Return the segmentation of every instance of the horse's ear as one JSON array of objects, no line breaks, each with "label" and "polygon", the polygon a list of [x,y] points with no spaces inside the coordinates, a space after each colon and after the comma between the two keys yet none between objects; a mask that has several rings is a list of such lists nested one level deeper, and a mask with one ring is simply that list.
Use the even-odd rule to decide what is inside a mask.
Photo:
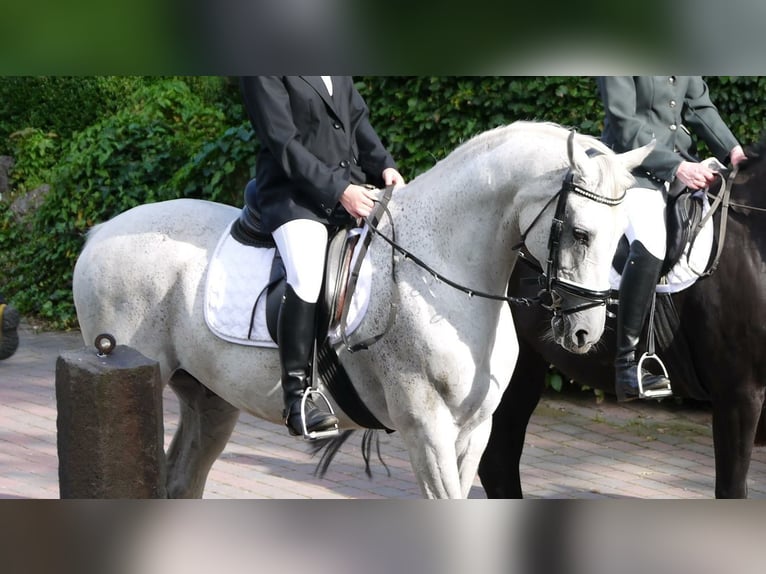
[{"label": "horse's ear", "polygon": [[630,151],[619,154],[616,155],[618,159],[626,168],[629,171],[642,164],[648,155],[653,151],[656,144],[656,140],[652,140],[650,143]]}]

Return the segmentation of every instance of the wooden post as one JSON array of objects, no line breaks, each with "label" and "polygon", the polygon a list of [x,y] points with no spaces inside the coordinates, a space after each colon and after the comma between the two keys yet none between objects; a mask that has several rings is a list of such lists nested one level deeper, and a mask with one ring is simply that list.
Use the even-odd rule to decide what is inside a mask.
[{"label": "wooden post", "polygon": [[87,499],[166,498],[165,477],[164,433],[161,383],[158,363],[149,359],[130,347],[118,345],[108,355],[98,354],[93,347],[66,353],[58,357],[56,368],[57,432],[60,495],[62,499]]},{"label": "wooden post", "polygon": [[10,306],[4,303],[2,296],[0,296],[0,360],[6,359],[12,356],[17,350],[19,343],[19,336],[17,330],[20,320],[20,316],[17,310]]}]

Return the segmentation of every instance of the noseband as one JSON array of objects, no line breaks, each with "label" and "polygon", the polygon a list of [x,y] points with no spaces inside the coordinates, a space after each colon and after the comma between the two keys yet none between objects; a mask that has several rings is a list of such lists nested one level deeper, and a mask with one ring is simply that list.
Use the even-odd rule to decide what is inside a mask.
[{"label": "noseband", "polygon": [[[558,277],[559,272],[560,242],[563,229],[566,204],[570,193],[574,193],[593,201],[611,206],[618,206],[625,199],[625,191],[619,198],[610,198],[583,188],[574,183],[574,171],[573,146],[574,130],[569,135],[567,145],[570,167],[562,183],[561,189],[549,200],[522,235],[522,240],[515,248],[523,247],[528,234],[555,198],[559,198],[550,231],[548,245],[548,256],[544,274],[541,266],[537,265],[541,274],[540,280],[542,289],[537,296],[541,306],[553,312],[555,316],[562,316],[601,306],[606,306],[611,300],[611,290],[593,290]],[[599,154],[598,150],[589,150],[588,155]],[[526,257],[522,251],[521,257]]]}]

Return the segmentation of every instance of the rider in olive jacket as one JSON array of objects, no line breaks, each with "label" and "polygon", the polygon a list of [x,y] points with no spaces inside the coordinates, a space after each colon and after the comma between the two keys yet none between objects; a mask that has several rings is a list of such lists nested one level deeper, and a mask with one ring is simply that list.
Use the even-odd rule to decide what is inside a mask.
[{"label": "rider in olive jacket", "polygon": [[[743,150],[711,101],[706,84],[701,77],[677,76],[598,77],[598,88],[605,110],[603,141],[619,153],[656,141],[655,149],[634,172],[637,186],[629,190],[626,199],[627,222],[626,235],[631,245],[620,283],[616,347],[616,392],[618,400],[625,401],[645,396],[639,389],[635,352],[644,321],[648,313],[666,250],[665,207],[668,185],[677,179],[689,189],[704,189],[713,182],[716,173],[695,159],[695,146],[692,134],[704,141],[715,156],[724,163],[728,161],[735,165],[746,158]],[[666,377],[645,375],[642,381],[642,391],[669,391],[669,382]]]}]

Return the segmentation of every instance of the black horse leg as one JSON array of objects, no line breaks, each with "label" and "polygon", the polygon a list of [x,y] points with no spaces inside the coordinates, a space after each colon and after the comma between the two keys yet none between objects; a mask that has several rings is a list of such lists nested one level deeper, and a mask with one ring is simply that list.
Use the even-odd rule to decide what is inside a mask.
[{"label": "black horse leg", "polygon": [[540,355],[523,340],[519,338],[519,356],[509,385],[498,408],[493,415],[493,423],[490,437],[479,466],[478,474],[488,498],[522,498],[522,492],[519,469],[520,460],[523,449],[526,430],[529,420],[539,401],[543,390],[548,364]]},{"label": "black horse leg", "polygon": [[725,391],[726,395],[713,398],[713,431],[716,473],[715,498],[747,498],[747,478],[756,432],[764,401],[764,389],[760,386],[744,384],[746,385],[733,385]]},{"label": "black horse leg", "polygon": [[178,427],[167,452],[167,492],[169,498],[201,498],[210,469],[227,444],[238,420],[239,410],[202,385],[199,381],[184,371],[179,371],[171,377],[170,385],[179,398],[180,416]]}]

